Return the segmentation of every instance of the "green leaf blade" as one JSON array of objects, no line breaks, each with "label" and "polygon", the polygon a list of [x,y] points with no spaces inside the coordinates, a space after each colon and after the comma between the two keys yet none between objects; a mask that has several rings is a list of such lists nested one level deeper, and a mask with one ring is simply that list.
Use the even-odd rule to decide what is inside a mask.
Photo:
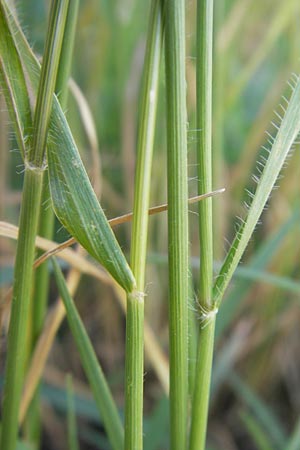
[{"label": "green leaf blade", "polygon": [[273,144],[267,161],[262,174],[258,182],[257,188],[247,216],[245,220],[241,225],[231,246],[214,286],[214,303],[219,306],[225,291],[242,256],[263,211],[273,188],[299,132],[300,132],[300,82],[297,77],[297,82],[276,137]]},{"label": "green leaf blade", "polygon": [[[47,152],[50,188],[53,205],[57,217],[69,232],[95,259],[101,263],[116,280],[128,293],[135,289],[135,280],[124,256],[93,190],[65,118],[57,101],[55,101],[52,118],[50,125]],[[55,127],[58,121],[61,125],[59,130]]]},{"label": "green leaf blade", "polygon": [[20,60],[17,47],[15,43],[11,32],[5,19],[4,4],[0,3],[0,85],[5,97],[6,102],[14,127],[19,148],[24,160],[26,151],[26,143],[32,130],[32,119],[28,93],[22,66]]},{"label": "green leaf blade", "polygon": [[[75,238],[96,260],[100,262],[119,284],[129,293],[135,290],[136,284],[134,277],[92,188],[64,114],[55,95],[54,98],[48,133],[47,150],[49,177],[53,206],[58,218],[66,228]],[[4,20],[14,40],[14,44],[22,58],[22,63],[27,72],[34,94],[37,93],[39,80],[40,66],[16,20],[9,10],[8,5],[3,3],[3,14]]]}]

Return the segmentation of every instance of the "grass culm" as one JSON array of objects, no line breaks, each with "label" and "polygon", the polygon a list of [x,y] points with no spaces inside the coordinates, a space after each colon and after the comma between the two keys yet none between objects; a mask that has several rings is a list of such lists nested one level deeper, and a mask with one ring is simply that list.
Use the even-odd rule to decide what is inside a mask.
[{"label": "grass culm", "polygon": [[299,292],[299,182],[300,83],[297,71],[300,9],[294,0],[269,2],[155,0],[120,3],[55,0],[48,2],[20,2],[17,10],[10,1],[0,0],[0,85],[1,89],[0,186],[1,285],[0,320],[3,352],[0,449],[7,450],[113,449],[118,450],[226,450],[247,448],[289,450],[300,448],[297,402],[297,325]]}]

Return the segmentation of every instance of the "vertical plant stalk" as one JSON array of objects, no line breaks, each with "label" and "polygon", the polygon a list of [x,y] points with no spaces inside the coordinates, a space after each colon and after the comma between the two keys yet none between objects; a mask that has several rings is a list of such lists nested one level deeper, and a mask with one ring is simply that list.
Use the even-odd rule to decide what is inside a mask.
[{"label": "vertical plant stalk", "polygon": [[[190,442],[190,450],[201,450],[205,448],[206,433],[209,397],[214,336],[215,320],[216,313],[212,299],[213,273],[213,241],[212,218],[212,201],[210,197],[199,204],[199,230],[201,258],[200,273],[199,304],[201,315],[198,350],[195,386],[192,408],[192,416]],[[197,11],[197,122],[196,127],[201,130],[199,137],[198,160],[199,193],[208,192],[212,187],[212,154],[211,150],[212,128],[212,59],[213,25],[213,0],[198,0]]]},{"label": "vertical plant stalk", "polygon": [[36,166],[41,167],[45,164],[45,153],[48,128],[53,99],[53,94],[55,90],[56,79],[60,57],[66,19],[67,15],[69,0],[54,0],[51,6],[49,21],[49,25],[46,39],[45,48],[41,70],[41,75],[37,94],[37,98],[34,117],[33,132],[33,141],[29,155],[29,160],[35,162]]},{"label": "vertical plant stalk", "polygon": [[186,126],[187,120],[186,101],[185,58],[185,2],[181,0],[166,0],[166,21],[165,42],[167,113],[168,181],[168,211],[169,259],[169,334],[170,356],[170,414],[171,446],[172,450],[185,450],[187,440],[188,356],[188,233],[187,146]]},{"label": "vertical plant stalk", "polygon": [[148,227],[148,215],[151,179],[151,175],[154,135],[157,105],[159,72],[161,53],[163,28],[161,0],[152,0],[145,58],[142,91],[142,97],[139,124],[135,184],[132,235],[131,260],[131,266],[137,285],[137,295],[128,294],[127,299],[126,336],[126,372],[125,395],[125,449],[143,449],[143,401],[144,318],[144,293],[146,256]]},{"label": "vertical plant stalk", "polygon": [[[55,92],[63,109],[67,106],[67,95],[68,91],[67,86],[70,74],[73,49],[75,34],[75,26],[77,21],[78,5],[79,0],[69,0],[69,3],[65,29],[60,56],[59,64],[55,88]],[[33,320],[33,327],[35,327],[33,339],[35,340],[39,335],[43,325],[45,314],[48,293],[49,275],[48,265],[44,264],[36,270],[35,293],[36,300],[34,305]],[[49,202],[50,196],[48,175],[45,177],[42,196],[42,200],[38,235],[50,239],[52,238],[54,222],[54,214],[53,210],[47,202]]]},{"label": "vertical plant stalk", "polygon": [[[32,290],[32,297],[30,301],[30,330],[28,334],[28,356],[27,364],[31,358],[34,347],[41,332],[43,326],[46,310],[49,288],[49,266],[47,261],[46,263],[37,268],[34,274],[33,280],[34,286]],[[43,184],[40,203],[37,207],[39,210],[39,217],[37,234],[45,238],[51,239],[53,234],[54,222],[54,214],[51,206],[49,203],[50,194],[48,185],[49,181],[47,172],[45,172],[43,178]],[[40,440],[41,428],[40,399],[39,389],[39,385],[28,410],[26,420],[24,424],[24,435],[27,441],[35,444],[38,449],[38,444]],[[37,256],[41,255],[43,251],[39,250]]]},{"label": "vertical plant stalk", "polygon": [[35,245],[35,239],[37,228],[39,212],[38,206],[40,202],[43,176],[43,171],[36,169],[32,169],[28,166],[25,172],[22,202],[19,226],[19,234],[14,274],[14,288],[8,339],[7,358],[5,374],[3,406],[3,413],[1,443],[0,449],[15,450],[16,446],[18,426],[18,413],[24,377],[24,369],[26,352],[24,347],[27,330],[30,298],[33,278],[33,272],[32,267],[34,259]]},{"label": "vertical plant stalk", "polygon": [[[214,153],[212,163],[213,181],[213,185],[225,182],[224,177],[225,173],[224,166],[224,107],[225,69],[225,58],[224,53],[217,45],[217,38],[220,33],[221,27],[223,24],[225,13],[225,0],[218,0],[218,6],[214,12],[214,40],[213,63],[214,68],[213,79],[214,86],[213,99],[213,145]],[[213,204],[213,217],[214,255],[215,259],[222,259],[223,255],[223,238],[226,234],[226,199],[222,198],[215,198]]]},{"label": "vertical plant stalk", "polygon": [[1,448],[8,450],[15,450],[18,430],[18,413],[24,376],[26,357],[26,338],[28,331],[29,312],[31,291],[33,279],[33,266],[35,247],[35,239],[37,231],[43,179],[45,167],[44,157],[48,126],[51,109],[57,69],[68,3],[67,1],[54,1],[52,4],[43,66],[41,76],[34,121],[32,145],[28,148],[25,154],[25,169],[23,195],[20,217],[19,234],[16,257],[12,309],[9,329],[7,359],[5,375]]},{"label": "vertical plant stalk", "polygon": [[[55,87],[55,92],[63,109],[66,107],[68,90],[67,87],[70,74],[78,10],[78,6],[79,0],[69,0],[68,10],[67,14],[65,27]],[[48,262],[37,268],[35,274],[34,291],[34,295],[32,303],[31,340],[29,346],[30,354],[41,332],[43,327],[47,303],[49,287],[49,269]],[[38,235],[52,240],[54,225],[54,213],[53,209],[49,203],[50,195],[48,173],[46,172],[44,176],[38,230]],[[40,414],[39,395],[37,393],[28,412],[28,418],[25,425],[27,436],[27,440],[34,442],[38,442],[40,437]],[[39,251],[38,256],[43,253]]]},{"label": "vertical plant stalk", "polygon": [[69,0],[68,10],[67,15],[65,28],[62,45],[60,56],[59,66],[57,75],[55,88],[55,92],[63,110],[67,105],[68,95],[68,84],[70,76],[72,64],[73,52],[75,40],[76,29],[78,14],[79,4],[79,0]]}]

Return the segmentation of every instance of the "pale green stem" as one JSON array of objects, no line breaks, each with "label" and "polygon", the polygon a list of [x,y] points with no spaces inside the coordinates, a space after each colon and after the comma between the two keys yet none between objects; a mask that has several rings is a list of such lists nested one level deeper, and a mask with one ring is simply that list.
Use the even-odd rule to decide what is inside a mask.
[{"label": "pale green stem", "polygon": [[126,328],[126,355],[125,378],[125,441],[124,446],[125,450],[141,450],[143,447],[143,392],[144,348],[143,344],[144,334],[144,302],[143,293],[136,292],[136,294],[127,294],[127,301]]},{"label": "pale green stem", "polygon": [[[213,0],[199,0],[197,14],[197,119],[196,127],[202,131],[199,134],[198,161],[198,176],[199,180],[198,185],[199,194],[212,191],[212,81],[212,41],[213,19]],[[200,302],[202,307],[207,308],[211,307],[212,284],[213,282],[213,249],[212,226],[212,198],[207,198],[199,203],[199,233],[201,258],[200,273]]]},{"label": "pale green stem", "polygon": [[52,5],[43,66],[35,114],[33,144],[25,154],[25,173],[19,231],[14,280],[13,298],[8,340],[7,362],[5,376],[3,415],[3,430],[1,438],[1,449],[15,450],[18,430],[18,413],[24,376],[26,360],[28,355],[26,351],[26,342],[29,331],[29,313],[31,290],[33,278],[33,265],[40,204],[43,180],[45,146],[46,142],[49,118],[52,106],[53,93],[55,84],[56,74],[68,3],[67,1],[55,1]]},{"label": "pale green stem", "polygon": [[[201,317],[199,335],[198,351],[194,394],[192,406],[192,413],[190,443],[190,450],[204,450],[205,446],[211,373],[214,337],[215,314],[212,302],[213,268],[213,241],[212,218],[212,199],[208,198],[199,203],[199,221],[200,253],[200,276],[199,301]],[[212,136],[212,65],[213,31],[213,0],[198,0],[197,15],[197,122],[196,127],[201,130],[199,137],[198,162],[199,193],[209,192],[212,188],[212,150],[211,146]]]},{"label": "pale green stem", "polygon": [[[215,69],[213,75],[214,88],[213,97],[213,148],[214,153],[212,162],[213,172],[213,185],[219,185],[225,183],[224,174],[225,174],[224,167],[224,120],[225,116],[224,111],[224,92],[226,71],[225,64],[225,56],[223,51],[218,50],[216,43],[217,39],[215,40],[213,59],[213,65]],[[222,259],[223,253],[223,239],[226,234],[227,219],[226,210],[226,200],[223,198],[214,198],[213,205],[214,257],[218,260]],[[217,9],[215,7],[214,28],[214,37],[217,37],[223,23],[225,10],[225,4],[224,0],[219,0]]]},{"label": "pale green stem", "polygon": [[61,105],[63,110],[67,106],[68,94],[68,82],[70,77],[72,62],[75,39],[79,5],[79,0],[69,0],[69,4],[68,9],[65,28],[62,45],[60,56],[59,66],[57,75],[55,88],[55,92]]},{"label": "pale green stem", "polygon": [[127,301],[126,344],[126,370],[125,393],[125,450],[142,449],[143,445],[143,379],[144,375],[143,362],[144,346],[143,342],[144,330],[144,294],[145,272],[148,226],[148,215],[150,191],[153,147],[158,91],[159,71],[162,42],[162,21],[161,0],[153,0],[151,8],[148,37],[145,58],[142,92],[142,98],[139,125],[136,170],[132,233],[131,266],[137,285],[137,294],[128,294]]},{"label": "pale green stem", "polygon": [[[69,0],[66,22],[60,55],[55,87],[55,91],[63,109],[66,107],[68,90],[67,87],[70,74],[77,17],[79,0]],[[30,345],[30,350],[35,343],[42,329],[44,321],[47,304],[49,288],[49,269],[47,263],[40,266],[35,272],[34,295],[32,307],[32,318],[31,329],[32,333]],[[38,235],[52,240],[54,225],[54,214],[50,199],[50,195],[48,173],[46,172],[44,178],[39,220]],[[39,395],[37,391],[28,412],[28,419],[25,425],[28,440],[34,442],[38,442],[40,435],[40,414]],[[38,256],[43,252],[38,252]]]},{"label": "pale green stem", "polygon": [[[31,299],[30,324],[30,332],[28,346],[28,357],[30,358],[35,344],[41,332],[44,322],[49,290],[49,272],[48,261],[46,263],[37,268],[34,274],[34,280],[33,295]],[[50,201],[50,195],[48,183],[48,175],[46,171],[43,178],[43,185],[41,197],[41,202],[39,206],[39,221],[37,233],[38,235],[51,240],[52,239],[54,224],[54,215]],[[36,443],[37,448],[40,440],[41,428],[41,417],[39,389],[35,395],[28,410],[26,420],[24,424],[24,434],[28,442]],[[41,255],[43,251],[37,251],[36,257]]]},{"label": "pale green stem", "polygon": [[29,160],[39,167],[44,166],[44,158],[49,121],[52,108],[53,95],[55,88],[57,71],[60,58],[60,54],[68,8],[69,0],[54,0],[51,7],[49,22],[49,27],[46,40],[45,49],[41,71],[40,81],[37,95],[37,99],[34,117],[33,132],[33,139],[32,148],[29,154]]},{"label": "pale green stem", "polygon": [[5,374],[3,410],[1,443],[0,449],[15,450],[16,446],[18,429],[18,413],[23,384],[25,363],[26,357],[25,346],[28,322],[30,300],[33,277],[33,267],[35,248],[35,242],[39,213],[38,205],[40,204],[43,174],[42,170],[34,170],[27,168],[25,172],[22,203],[20,216],[19,233],[15,266],[13,297],[8,339],[7,358]]},{"label": "pale green stem", "polygon": [[[75,29],[77,21],[78,6],[79,0],[69,0],[68,10],[66,20],[66,24],[63,37],[55,86],[55,91],[63,109],[66,107],[68,90],[67,87],[70,74],[75,34]],[[44,264],[36,270],[36,277],[34,293],[36,300],[34,303],[33,320],[33,341],[35,342],[42,328],[45,315],[48,294],[49,276],[48,264]],[[39,235],[51,239],[53,234],[54,222],[54,214],[53,209],[50,203],[50,193],[48,176],[45,177],[42,195],[42,200],[39,224]]]},{"label": "pale green stem", "polygon": [[[197,356],[198,339],[199,331],[198,322],[195,316],[195,308],[197,308],[196,302],[193,302],[192,307],[190,307],[188,313],[189,317],[188,330],[189,337],[188,341],[189,347],[189,365],[188,369],[189,383],[189,396],[192,398],[194,391],[196,370]],[[189,298],[192,298],[194,294],[193,287],[190,279],[190,293]]]},{"label": "pale green stem", "polygon": [[187,146],[186,126],[187,122],[186,101],[185,56],[185,2],[181,0],[166,0],[166,30],[165,34],[167,114],[168,180],[168,198],[169,272],[169,319],[170,373],[170,414],[171,446],[172,450],[185,450],[187,441],[188,382],[188,239]]},{"label": "pale green stem", "polygon": [[192,419],[190,441],[190,450],[204,450],[206,447],[206,436],[207,426],[208,410],[210,390],[212,361],[213,357],[214,343],[215,321],[216,316],[215,315],[206,322],[200,330],[198,349],[198,354],[196,370],[196,377],[192,411]]}]

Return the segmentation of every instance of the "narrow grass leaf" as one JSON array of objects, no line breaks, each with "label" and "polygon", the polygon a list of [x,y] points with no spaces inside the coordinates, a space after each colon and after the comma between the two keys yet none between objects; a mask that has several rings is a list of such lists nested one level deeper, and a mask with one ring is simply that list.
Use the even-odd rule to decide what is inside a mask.
[{"label": "narrow grass leaf", "polygon": [[[127,292],[132,292],[135,288],[135,280],[124,255],[115,237],[93,190],[72,135],[63,112],[55,95],[53,101],[53,107],[50,119],[47,148],[50,187],[54,210],[58,218],[65,227],[88,252],[105,267],[108,271]],[[23,33],[7,5],[3,8],[4,18],[14,39],[29,77],[34,92],[37,92],[40,69],[39,62],[33,54]]]},{"label": "narrow grass leaf", "polygon": [[96,355],[81,319],[78,313],[74,302],[69,293],[61,270],[56,260],[52,258],[55,276],[58,288],[66,309],[68,322],[80,355],[81,361],[92,390],[97,405],[112,446],[115,450],[119,450],[123,448],[123,429],[119,415],[111,393],[101,368],[98,362]]},{"label": "narrow grass leaf", "polygon": [[0,85],[5,97],[6,102],[14,128],[19,148],[24,160],[26,151],[26,144],[32,131],[32,119],[28,93],[24,75],[17,48],[5,19],[4,6],[1,1],[0,6]]},{"label": "narrow grass leaf", "polygon": [[[82,418],[86,421],[93,425],[99,426],[101,423],[101,417],[99,417],[99,412],[94,399],[89,396],[85,394],[74,392],[74,401],[75,413],[77,417]],[[64,394],[65,392],[64,388],[56,386],[42,382],[41,385],[41,395],[44,401],[64,415],[67,413],[67,399]]]},{"label": "narrow grass leaf", "polygon": [[285,447],[285,450],[299,450],[300,448],[300,420],[298,420],[294,429]]},{"label": "narrow grass leaf", "polygon": [[244,252],[262,213],[280,172],[282,169],[294,142],[300,130],[300,83],[297,78],[297,83],[292,94],[290,101],[280,127],[269,154],[267,161],[260,179],[247,216],[244,222],[242,222],[221,269],[214,286],[214,302],[217,307],[219,306],[225,291]]},{"label": "narrow grass leaf", "polygon": [[278,7],[270,21],[265,34],[261,40],[259,45],[253,55],[249,60],[247,64],[245,64],[243,69],[232,85],[232,87],[228,90],[225,102],[227,108],[231,108],[235,101],[240,97],[241,93],[251,78],[253,77],[259,66],[270,51],[283,31],[292,20],[293,15],[295,11],[295,7],[296,3],[295,0],[286,0],[288,1],[278,3]]},{"label": "narrow grass leaf", "polygon": [[[284,290],[284,291],[296,294],[300,294],[300,282],[287,277],[274,274],[262,269],[253,266],[252,260],[250,264],[244,267],[238,267],[232,277],[238,282],[238,290],[235,283],[234,291],[230,293],[228,301],[231,301],[232,296],[236,297],[235,292],[243,292],[243,298],[240,296],[238,300],[241,301],[245,298],[249,290],[252,286],[249,281],[257,282],[265,284]],[[149,263],[167,266],[167,254],[150,253],[148,259]],[[191,269],[199,269],[200,261],[198,257],[191,257]],[[219,262],[215,262],[214,266],[217,270],[222,266]],[[223,302],[221,306],[223,312],[225,309]],[[236,313],[237,311],[237,304],[235,304]],[[294,300],[299,301],[298,296]],[[239,287],[243,284],[243,289]],[[219,320],[223,320],[222,316]]]},{"label": "narrow grass leaf", "polygon": [[146,418],[145,423],[145,427],[144,450],[156,450],[159,448],[169,448],[169,402],[166,397],[162,397],[157,403],[153,411],[150,416]]},{"label": "narrow grass leaf", "polygon": [[77,434],[76,414],[75,410],[74,391],[73,386],[72,377],[69,373],[66,378],[67,401],[67,411],[68,433],[68,445],[69,450],[79,450],[79,444]]},{"label": "narrow grass leaf", "polygon": [[286,436],[285,432],[278,419],[274,414],[271,408],[266,405],[253,391],[248,384],[241,379],[236,372],[230,371],[227,379],[231,387],[239,396],[253,412],[254,416],[258,418],[260,423],[268,433],[272,440],[274,444],[278,450],[283,449],[286,442]]},{"label": "narrow grass leaf", "polygon": [[[248,268],[257,270],[261,273],[267,265],[280,246],[283,240],[287,235],[299,222],[300,215],[298,208],[294,213],[279,229],[276,233],[268,238],[260,247],[248,263]],[[247,295],[254,284],[242,278],[237,281],[224,302],[221,305],[220,311],[217,318],[216,335],[216,339],[219,339],[223,334],[237,314],[239,310],[239,305]],[[236,271],[236,275],[238,276],[238,271]]]},{"label": "narrow grass leaf", "polygon": [[251,437],[253,442],[255,443],[255,447],[258,450],[274,450],[272,444],[269,439],[269,438],[266,434],[261,425],[255,417],[248,412],[244,411],[240,411],[239,415],[248,433]]},{"label": "narrow grass leaf", "polygon": [[247,267],[237,267],[234,277],[235,276],[240,279],[249,280],[269,284],[273,286],[295,294],[300,294],[300,282],[295,281],[287,277],[277,275],[266,271],[262,271],[255,268]]}]

